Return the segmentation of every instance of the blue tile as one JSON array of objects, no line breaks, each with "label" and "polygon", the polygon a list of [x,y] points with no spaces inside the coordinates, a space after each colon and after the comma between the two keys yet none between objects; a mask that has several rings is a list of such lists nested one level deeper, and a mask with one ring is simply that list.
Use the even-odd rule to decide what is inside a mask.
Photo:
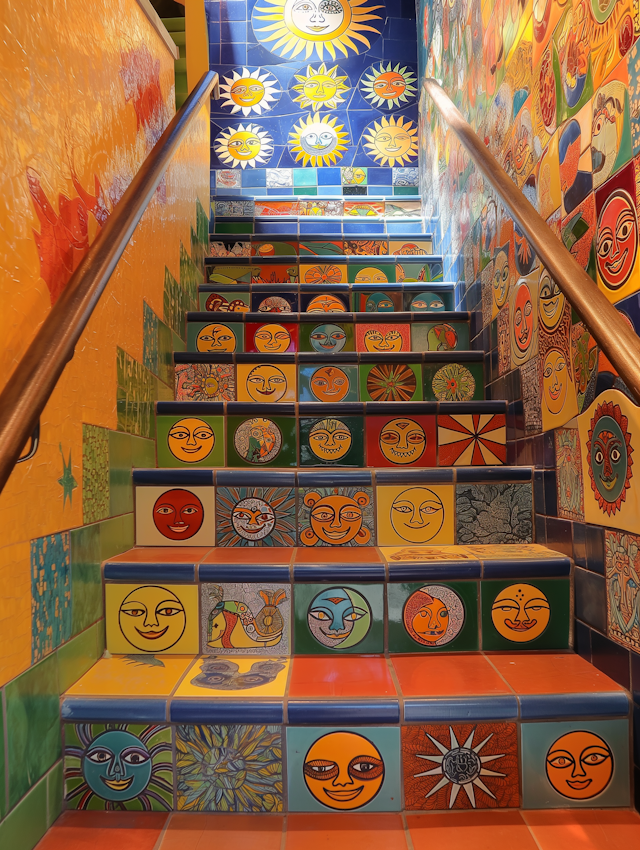
[{"label": "blue tile", "polygon": [[623,690],[613,692],[556,694],[531,694],[519,696],[521,719],[526,720],[561,720],[582,717],[614,717],[627,716],[629,712],[629,701],[628,696]]},{"label": "blue tile", "polygon": [[318,183],[318,171],[323,169],[318,169],[311,167],[303,167],[301,168],[295,168],[293,172],[293,181],[294,187],[315,187]]},{"label": "blue tile", "polygon": [[364,222],[344,220],[343,223],[343,231],[345,235],[350,234],[366,235],[381,234],[385,233],[385,221],[374,221]]},{"label": "blue tile", "polygon": [[138,723],[165,722],[167,715],[167,700],[158,698],[119,698],[65,698],[62,703],[61,710],[61,719],[66,722],[107,722]]},{"label": "blue tile", "polygon": [[254,224],[254,232],[257,234],[295,234],[297,231],[297,223],[293,223],[285,221],[272,221],[265,219],[257,219]]},{"label": "blue tile", "polygon": [[587,567],[586,553],[586,535],[584,522],[572,522],[573,542],[573,559],[577,566],[585,568]]},{"label": "blue tile", "polygon": [[339,168],[319,168],[317,172],[318,186],[332,186],[340,185],[341,181],[341,174]]},{"label": "blue tile", "polygon": [[575,616],[581,621],[605,634],[607,626],[606,582],[604,577],[581,568],[576,568],[574,574],[575,602]]},{"label": "blue tile", "polygon": [[640,705],[640,655],[634,652],[631,652],[631,688],[634,700]]},{"label": "blue tile", "polygon": [[247,47],[246,43],[242,43],[222,42],[220,48],[220,60],[221,64],[247,65]]},{"label": "blue tile", "polygon": [[322,188],[322,195],[329,196],[343,196],[342,185],[324,185]]},{"label": "blue tile", "polygon": [[209,469],[134,469],[132,473],[134,485],[165,486],[209,486],[213,484],[213,472]]},{"label": "blue tile", "polygon": [[288,703],[288,724],[293,725],[337,725],[394,724],[399,722],[400,718],[399,704],[397,700],[359,701],[290,701]]},{"label": "blue tile", "polygon": [[488,560],[483,562],[483,578],[535,578],[569,576],[571,571],[571,561],[567,558],[558,557],[558,558],[522,560]]},{"label": "blue tile", "polygon": [[404,706],[404,722],[473,722],[491,720],[503,720],[516,719],[518,715],[518,707],[517,698],[513,695],[483,696],[440,699],[423,699],[417,700],[405,699]]},{"label": "blue tile", "polygon": [[281,187],[279,188],[267,188],[266,191],[267,196],[281,196],[286,195],[293,196],[293,187]]},{"label": "blue tile", "polygon": [[336,470],[327,471],[306,471],[297,473],[298,481],[298,486],[306,488],[311,487],[372,487],[372,473],[367,470]]},{"label": "blue tile", "polygon": [[229,701],[218,698],[209,700],[204,698],[190,699],[175,698],[171,700],[170,711],[170,722],[193,724],[210,723],[221,724],[255,723],[262,724],[279,724],[283,722],[283,705],[281,701],[262,702],[257,700],[249,700]]},{"label": "blue tile", "polygon": [[[341,220],[329,222],[325,220],[322,223],[322,231],[323,235],[332,236],[342,236],[342,225]],[[299,223],[300,231],[300,235],[317,235],[319,228],[318,224],[312,217],[307,220],[301,219]]]},{"label": "blue tile", "polygon": [[629,650],[615,643],[603,635],[591,630],[591,663],[601,671],[607,675],[624,688],[630,689],[630,669]]},{"label": "blue tile", "polygon": [[257,583],[261,582],[290,583],[290,573],[288,565],[263,565],[241,564],[235,563],[225,564],[221,563],[200,565],[198,575],[200,582],[238,582]]},{"label": "blue tile", "polygon": [[195,582],[195,565],[186,563],[148,563],[148,564],[116,562],[106,564],[104,570],[104,579],[113,581],[150,582]]},{"label": "blue tile", "polygon": [[423,233],[422,222],[419,220],[409,222],[405,221],[395,221],[387,220],[386,225],[388,234],[401,234],[410,235],[421,234]]},{"label": "blue tile", "polygon": [[242,175],[242,184],[243,188],[247,187],[266,188],[266,169],[247,169]]},{"label": "blue tile", "polygon": [[225,20],[223,14],[220,26],[221,36],[221,43],[229,42],[246,44],[247,38],[247,25],[246,21],[233,21]]},{"label": "blue tile", "polygon": [[530,481],[532,477],[532,470],[526,467],[505,467],[499,466],[495,467],[483,466],[476,467],[458,467],[456,472],[458,483],[475,483],[514,482]]},{"label": "blue tile", "polygon": [[573,556],[573,548],[571,522],[551,516],[546,516],[546,544],[549,548],[563,553],[568,557]]},{"label": "blue tile", "polygon": [[407,581],[417,581],[433,579],[451,580],[465,578],[481,578],[481,565],[479,561],[466,560],[458,562],[452,561],[433,562],[389,563],[389,577],[390,581],[402,582]]},{"label": "blue tile", "polygon": [[604,546],[604,530],[601,526],[585,525],[585,537],[587,568],[592,571],[604,575],[605,573]]},{"label": "blue tile", "polygon": [[283,471],[261,470],[257,475],[255,470],[239,470],[218,470],[216,477],[216,485],[230,487],[295,487],[295,473]]},{"label": "blue tile", "polygon": [[[368,172],[368,185],[378,187],[383,186],[391,190],[392,176],[392,169],[383,167],[377,168],[369,167]],[[370,194],[374,194],[372,191]]]},{"label": "blue tile", "polygon": [[[381,469],[376,472],[376,485],[417,484],[453,483],[454,470],[447,468],[425,468],[423,469],[410,469],[406,470],[398,469]],[[367,415],[371,415],[370,406],[367,402]]]},{"label": "blue tile", "polygon": [[226,20],[245,21],[248,19],[247,5],[246,0],[222,0],[219,5],[220,5],[221,17]]},{"label": "blue tile", "polygon": [[345,563],[317,564],[294,564],[294,581],[312,583],[351,581],[385,581],[385,569],[383,563],[354,563],[345,561]]},{"label": "blue tile", "polygon": [[589,627],[576,620],[574,622],[574,646],[575,652],[591,664],[591,631]]}]

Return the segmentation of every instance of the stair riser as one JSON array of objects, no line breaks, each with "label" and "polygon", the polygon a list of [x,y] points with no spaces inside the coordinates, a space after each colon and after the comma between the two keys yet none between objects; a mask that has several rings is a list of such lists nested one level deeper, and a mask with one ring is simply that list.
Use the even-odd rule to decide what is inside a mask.
[{"label": "stair riser", "polygon": [[281,283],[319,285],[334,284],[375,284],[379,285],[421,282],[427,289],[429,283],[443,282],[443,266],[441,258],[401,260],[374,256],[362,263],[362,258],[338,259],[331,257],[318,262],[317,258],[298,263],[296,258],[284,262],[278,258],[269,262],[256,258],[249,265],[242,261],[206,263],[206,280],[215,283]]},{"label": "stair riser", "polygon": [[360,312],[370,314],[396,312],[426,312],[435,313],[434,320],[438,320],[438,312],[454,310],[454,294],[449,285],[435,283],[412,285],[407,284],[383,285],[367,288],[354,284],[336,284],[319,293],[316,287],[309,291],[310,285],[292,283],[276,284],[269,283],[229,284],[230,291],[224,286],[213,283],[201,286],[199,290],[199,307],[201,311],[236,313],[308,313],[323,314],[341,312]]},{"label": "stair riser", "polygon": [[[282,256],[321,256],[326,257],[350,255],[403,256],[427,255],[432,254],[433,241],[419,233],[412,233],[403,238],[398,234],[388,238],[376,236],[371,239],[359,239],[355,237],[347,239],[338,238],[330,234],[324,237],[317,235],[322,225],[314,222],[305,222],[313,225],[316,232],[313,236],[304,237],[277,235],[267,239],[261,235],[246,234],[241,237],[243,241],[239,242],[233,237],[220,235],[213,237],[210,246],[210,256],[206,262],[210,264],[222,258],[242,256],[264,258]],[[291,230],[296,233],[298,229],[296,224]]]}]

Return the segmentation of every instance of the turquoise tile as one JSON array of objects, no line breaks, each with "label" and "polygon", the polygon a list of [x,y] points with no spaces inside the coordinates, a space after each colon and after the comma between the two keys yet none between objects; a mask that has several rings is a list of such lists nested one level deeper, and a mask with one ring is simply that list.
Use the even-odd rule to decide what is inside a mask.
[{"label": "turquoise tile", "polygon": [[98,635],[99,631],[98,624],[94,624],[66,643],[58,649],[59,683],[62,694],[81,677],[99,658],[98,649]]},{"label": "turquoise tile", "polygon": [[47,785],[47,827],[50,827],[53,823],[60,815],[62,811],[64,792],[63,764],[62,760],[54,765],[47,775],[46,779]]},{"label": "turquoise tile", "polygon": [[102,616],[102,596],[100,564],[101,560],[101,522],[70,531],[71,545],[71,577],[72,635],[76,635]]},{"label": "turquoise tile", "polygon": [[131,475],[132,457],[131,434],[115,431],[109,431],[109,469],[110,491],[110,515],[115,516],[133,511],[133,491]]},{"label": "turquoise tile", "polygon": [[294,187],[302,187],[317,186],[318,181],[317,174],[317,170],[314,168],[296,168],[293,172]]},{"label": "turquoise tile", "polygon": [[71,636],[72,621],[71,602],[70,539],[68,531],[35,539],[30,542],[31,598],[32,624],[32,663],[36,662],[53,651]]},{"label": "turquoise tile", "polygon": [[0,823],[0,847],[10,850],[32,850],[47,830],[47,780],[43,779],[31,791],[8,815],[5,820]]},{"label": "turquoise tile", "polygon": [[[61,757],[61,737],[59,707],[58,659],[55,653],[9,683],[5,688],[6,702],[6,718],[8,747],[9,805],[14,806],[29,789]],[[12,847],[11,843],[3,846],[0,841],[0,846]]]},{"label": "turquoise tile", "polygon": [[134,527],[134,516],[132,512],[103,521],[100,525],[100,562],[123,552],[133,547],[135,538]]}]

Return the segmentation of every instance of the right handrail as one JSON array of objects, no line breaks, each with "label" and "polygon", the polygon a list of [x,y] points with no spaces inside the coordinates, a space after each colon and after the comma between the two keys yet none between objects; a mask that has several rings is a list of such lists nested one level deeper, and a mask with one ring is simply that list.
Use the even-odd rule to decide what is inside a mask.
[{"label": "right handrail", "polygon": [[475,164],[487,179],[521,229],[541,261],[626,384],[638,403],[640,403],[640,339],[618,311],[551,230],[533,206],[514,184],[436,80],[427,78],[423,85],[439,112],[467,151]]}]

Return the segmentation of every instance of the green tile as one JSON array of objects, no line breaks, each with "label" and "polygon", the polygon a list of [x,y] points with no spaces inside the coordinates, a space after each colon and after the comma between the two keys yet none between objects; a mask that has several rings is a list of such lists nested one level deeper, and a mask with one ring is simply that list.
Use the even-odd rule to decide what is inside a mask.
[{"label": "green tile", "polygon": [[158,447],[158,467],[174,467],[185,468],[202,466],[207,467],[220,467],[225,465],[224,420],[223,416],[210,416],[202,415],[197,417],[181,416],[157,416]]},{"label": "green tile", "polygon": [[245,416],[227,416],[227,466],[236,468],[293,467],[297,465],[296,416],[288,417],[252,418]]},{"label": "green tile", "polygon": [[313,186],[307,187],[297,187],[293,189],[293,194],[297,196],[317,196],[318,192],[317,187]]},{"label": "green tile", "polygon": [[149,437],[153,436],[153,404],[155,400],[156,379],[152,373],[121,348],[117,348],[117,406],[118,426],[117,430],[140,436]]},{"label": "green tile", "polygon": [[222,221],[216,220],[214,227],[216,234],[253,234],[253,221]]},{"label": "green tile", "polygon": [[423,368],[423,389],[425,401],[459,401],[482,400],[484,396],[484,375],[482,362],[474,363],[424,363]]},{"label": "green tile", "polygon": [[186,342],[176,333],[172,330],[172,351],[186,351]]},{"label": "green tile", "polygon": [[61,756],[61,734],[59,708],[58,657],[54,653],[9,683],[5,688],[9,775],[9,805],[14,806],[29,789]]},{"label": "green tile", "polygon": [[0,691],[0,822],[6,814],[6,790],[5,786],[6,764],[5,754],[4,715],[1,696],[2,695]]},{"label": "green tile", "polygon": [[359,365],[360,401],[422,401],[422,377],[420,364],[400,363],[384,363],[372,364],[367,363]]},{"label": "green tile", "polygon": [[168,269],[165,267],[163,302],[163,320],[173,331],[181,336],[184,336],[185,315],[187,306],[183,291],[178,282]]},{"label": "green tile", "polygon": [[83,439],[83,476],[82,480],[83,518],[84,524],[98,521],[109,516],[109,456],[108,433],[107,429],[84,423],[82,427]]},{"label": "green tile", "polygon": [[143,365],[154,374],[158,375],[158,318],[154,312],[144,300],[143,303]]},{"label": "green tile", "polygon": [[164,322],[158,321],[158,369],[155,374],[164,384],[171,384],[173,379],[173,339],[174,333],[170,327]]},{"label": "green tile", "polygon": [[47,829],[47,780],[43,779],[31,791],[8,815],[5,820],[0,823],[0,847],[10,850],[32,850],[45,833]]},{"label": "green tile", "polygon": [[133,513],[129,513],[103,521],[100,525],[100,562],[123,552],[133,547],[135,538],[134,531],[134,517]]},{"label": "green tile", "polygon": [[[388,639],[390,652],[432,652],[477,651],[479,642],[478,629],[478,584],[474,581],[461,582],[431,583],[420,582],[402,583],[388,583]],[[424,628],[425,624],[433,628]]]},{"label": "green tile", "polygon": [[105,653],[106,646],[105,619],[100,619],[96,625],[97,655],[99,659]]},{"label": "green tile", "polygon": [[299,324],[299,351],[304,352],[315,352],[325,354],[330,357],[341,352],[355,352],[354,333],[354,327],[352,323],[346,323],[336,324],[332,322],[319,320],[317,325],[312,322]]},{"label": "green tile", "polygon": [[72,635],[78,634],[101,617],[103,613],[101,575],[100,565],[101,561],[101,524],[97,523],[72,530],[70,534],[71,538],[72,620]]},{"label": "green tile", "polygon": [[364,467],[364,418],[359,416],[324,416],[326,417],[301,418],[299,423],[300,445],[300,466],[309,467]]},{"label": "green tile", "polygon": [[468,350],[470,346],[469,341],[469,322],[460,322],[447,323],[437,322],[412,322],[411,334],[412,352],[426,351]]},{"label": "green tile", "polygon": [[110,515],[115,516],[133,511],[133,490],[131,473],[132,457],[131,436],[127,433],[116,431],[109,431],[109,463],[110,485]]},{"label": "green tile", "polygon": [[[156,392],[156,399],[159,401],[175,401],[173,386],[169,386],[157,379]],[[155,417],[152,420],[152,427],[150,435],[154,440],[156,435],[155,430]]]},{"label": "green tile", "polygon": [[63,693],[81,677],[98,659],[98,625],[94,624],[58,649],[58,660],[60,692]]},{"label": "green tile", "polygon": [[[313,655],[323,654],[382,653],[384,649],[384,606],[383,601],[384,589],[382,584],[353,584],[332,587],[327,584],[300,584],[295,586],[294,619],[295,653]],[[330,632],[332,628],[350,632],[341,644],[331,637]],[[314,610],[323,612],[324,616],[322,620],[309,612]],[[309,625],[321,636],[315,637]]]},{"label": "green tile", "polygon": [[156,466],[155,441],[143,438],[131,436],[132,462],[133,468],[152,468]]},{"label": "green tile", "polygon": [[50,827],[53,823],[60,815],[62,811],[64,791],[63,761],[61,760],[50,770],[46,777],[47,787],[47,827]]},{"label": "green tile", "polygon": [[481,589],[482,624],[482,650],[532,650],[567,649],[569,645],[569,632],[571,620],[569,579],[534,579],[516,582],[512,580],[502,581],[483,581]]},{"label": "green tile", "polygon": [[417,187],[405,186],[407,187],[393,187],[393,192],[394,196],[399,196],[403,195],[408,196],[415,196],[419,194],[419,188]]}]

